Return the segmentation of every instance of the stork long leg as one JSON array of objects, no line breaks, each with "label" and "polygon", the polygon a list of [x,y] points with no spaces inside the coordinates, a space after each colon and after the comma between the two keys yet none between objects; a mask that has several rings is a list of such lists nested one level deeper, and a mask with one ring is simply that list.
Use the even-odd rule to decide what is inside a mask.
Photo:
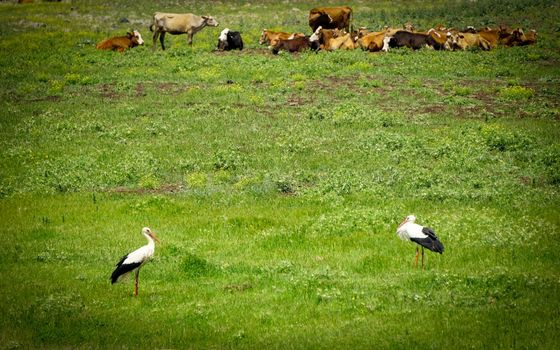
[{"label": "stork long leg", "polygon": [[135,281],[134,296],[137,297],[138,295],[138,291],[139,275],[139,270],[141,269],[137,268],[135,272]]},{"label": "stork long leg", "polygon": [[417,268],[418,262],[418,260],[419,250],[417,245],[416,249],[416,253],[415,258],[414,267]]},{"label": "stork long leg", "polygon": [[422,269],[424,269],[424,249],[422,246],[421,250],[422,256]]}]

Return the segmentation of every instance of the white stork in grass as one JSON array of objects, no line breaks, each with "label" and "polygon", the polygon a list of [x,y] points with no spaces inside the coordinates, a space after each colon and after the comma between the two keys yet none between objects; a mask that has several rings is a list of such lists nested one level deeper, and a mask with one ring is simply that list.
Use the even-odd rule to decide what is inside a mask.
[{"label": "white stork in grass", "polygon": [[444,246],[439,240],[435,233],[431,228],[422,226],[415,223],[416,217],[413,215],[408,215],[401,224],[397,227],[397,234],[402,240],[411,241],[417,243],[416,250],[415,261],[414,266],[417,267],[418,263],[419,248],[418,244],[421,248],[422,260],[422,268],[424,268],[424,247],[434,252],[442,254],[444,250]]},{"label": "white stork in grass", "polygon": [[122,257],[116,265],[116,267],[111,276],[111,283],[114,284],[123,276],[135,270],[135,281],[134,296],[138,296],[138,280],[140,267],[144,264],[153,256],[155,247],[154,240],[158,242],[160,241],[148,227],[144,227],[141,232],[148,241],[148,244]]}]

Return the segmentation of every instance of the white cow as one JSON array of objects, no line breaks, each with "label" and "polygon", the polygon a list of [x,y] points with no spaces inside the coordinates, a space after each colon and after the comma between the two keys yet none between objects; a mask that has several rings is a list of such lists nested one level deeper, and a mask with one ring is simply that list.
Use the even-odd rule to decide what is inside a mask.
[{"label": "white cow", "polygon": [[218,26],[218,22],[211,16],[198,16],[190,13],[182,14],[155,12],[153,18],[153,22],[150,27],[150,31],[154,32],[153,39],[153,49],[155,49],[158,36],[163,50],[165,50],[164,42],[165,34],[169,33],[173,35],[184,34],[188,34],[188,43],[192,46],[193,35],[202,29],[206,26]]}]

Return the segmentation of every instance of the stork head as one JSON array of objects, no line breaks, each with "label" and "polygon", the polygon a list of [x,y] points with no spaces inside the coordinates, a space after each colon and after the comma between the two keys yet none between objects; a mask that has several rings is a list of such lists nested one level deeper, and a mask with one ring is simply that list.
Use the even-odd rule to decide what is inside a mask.
[{"label": "stork head", "polygon": [[153,233],[149,227],[145,227],[142,229],[142,233],[146,236],[148,236],[159,243],[160,242],[158,238],[157,237],[154,232]]},{"label": "stork head", "polygon": [[416,219],[417,218],[413,215],[408,215],[401,223],[399,226],[399,228],[405,224],[406,223],[414,223]]}]

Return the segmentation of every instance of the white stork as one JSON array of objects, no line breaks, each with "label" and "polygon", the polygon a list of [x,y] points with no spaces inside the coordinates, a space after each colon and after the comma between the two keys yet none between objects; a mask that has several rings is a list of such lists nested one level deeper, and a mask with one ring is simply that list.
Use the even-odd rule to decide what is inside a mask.
[{"label": "white stork", "polygon": [[439,240],[435,233],[431,228],[422,226],[415,223],[416,217],[413,215],[408,215],[398,227],[396,234],[403,240],[411,241],[417,243],[415,259],[415,268],[418,264],[418,253],[419,255],[418,245],[420,245],[422,250],[422,268],[424,268],[424,247],[434,252],[442,254],[444,250],[444,246]]},{"label": "white stork", "polygon": [[121,276],[123,276],[135,270],[135,283],[134,296],[138,296],[138,280],[140,267],[145,263],[153,256],[155,247],[154,240],[158,242],[160,241],[148,227],[144,227],[141,232],[148,241],[148,244],[122,257],[120,261],[116,264],[116,268],[111,275],[111,283],[113,284],[117,282]]}]

